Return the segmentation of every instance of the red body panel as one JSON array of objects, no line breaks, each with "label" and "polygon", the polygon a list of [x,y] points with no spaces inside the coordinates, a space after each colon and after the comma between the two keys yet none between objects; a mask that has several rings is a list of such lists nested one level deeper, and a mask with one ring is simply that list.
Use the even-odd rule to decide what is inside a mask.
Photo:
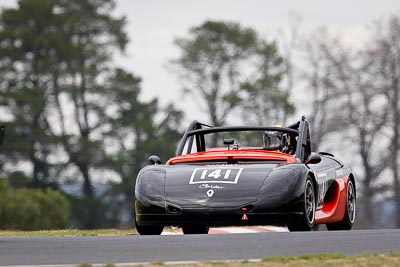
[{"label": "red body panel", "polygon": [[328,223],[337,222],[342,220],[344,216],[346,204],[347,184],[349,177],[345,176],[336,180],[331,186],[326,195],[324,201],[320,210],[316,211],[315,216],[315,224],[323,224]]},{"label": "red body panel", "polygon": [[261,150],[233,150],[219,149],[217,150],[212,150],[204,152],[193,153],[175,157],[168,160],[166,165],[172,165],[177,163],[181,163],[203,161],[224,160],[228,159],[247,160],[260,160],[283,161],[286,163],[295,163],[295,159],[293,155],[286,154],[279,152],[275,151]]}]

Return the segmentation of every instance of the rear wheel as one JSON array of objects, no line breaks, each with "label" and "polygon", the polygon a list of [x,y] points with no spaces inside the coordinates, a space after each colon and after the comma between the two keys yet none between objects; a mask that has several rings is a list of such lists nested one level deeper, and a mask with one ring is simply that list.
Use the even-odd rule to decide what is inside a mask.
[{"label": "rear wheel", "polygon": [[354,184],[352,180],[349,180],[347,186],[346,200],[346,204],[345,213],[343,218],[342,221],[341,221],[334,223],[327,224],[326,226],[328,230],[350,230],[352,227],[354,223],[355,219],[356,197],[356,193]]},{"label": "rear wheel", "polygon": [[309,231],[313,228],[314,224],[315,212],[315,192],[313,183],[310,177],[308,177],[305,183],[303,207],[303,212],[302,217],[298,219],[287,224],[289,231]]},{"label": "rear wheel", "polygon": [[209,228],[208,226],[183,226],[182,229],[183,233],[186,234],[208,234]]}]

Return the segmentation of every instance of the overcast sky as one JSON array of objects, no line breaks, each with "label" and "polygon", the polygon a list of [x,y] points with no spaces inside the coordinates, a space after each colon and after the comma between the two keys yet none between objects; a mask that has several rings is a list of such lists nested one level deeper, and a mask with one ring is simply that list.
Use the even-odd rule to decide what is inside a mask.
[{"label": "overcast sky", "polygon": [[[127,48],[125,55],[116,59],[119,64],[132,71],[143,79],[142,86],[142,99],[149,99],[155,96],[160,97],[162,105],[172,100],[181,109],[186,112],[186,120],[199,119],[206,119],[188,100],[182,101],[180,90],[180,85],[175,74],[167,70],[166,66],[169,60],[178,56],[178,50],[173,44],[174,37],[186,35],[190,27],[199,25],[207,19],[235,21],[245,26],[254,28],[264,37],[269,39],[276,38],[280,30],[286,31],[290,28],[290,14],[295,13],[301,17],[301,31],[308,33],[322,26],[326,26],[333,31],[342,33],[347,42],[356,44],[362,42],[365,32],[364,27],[374,20],[400,11],[400,0],[337,0],[333,1],[303,0],[279,0],[273,1],[263,0],[134,0],[116,0],[117,6],[116,13],[126,15],[128,22],[126,30],[131,41]],[[10,7],[16,5],[16,0],[0,0],[0,7]]]}]

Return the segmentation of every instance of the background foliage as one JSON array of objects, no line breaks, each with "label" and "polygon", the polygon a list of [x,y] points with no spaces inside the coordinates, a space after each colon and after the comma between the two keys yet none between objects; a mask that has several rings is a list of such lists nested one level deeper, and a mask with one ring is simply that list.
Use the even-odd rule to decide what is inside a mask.
[{"label": "background foliage", "polygon": [[0,180],[0,229],[31,230],[62,229],[68,227],[69,203],[66,197],[59,192],[51,189],[42,190],[25,188],[17,189],[10,188],[7,180],[3,176]]},{"label": "background foliage", "polygon": [[[111,15],[116,3],[110,0],[65,1],[61,0],[20,0],[16,9],[4,9],[0,15],[0,102],[7,130],[6,142],[1,151],[2,170],[9,176],[16,176],[15,171],[23,170],[29,181],[25,186],[44,189],[48,187],[69,192],[71,204],[71,226],[82,228],[115,227],[129,222],[133,213],[133,187],[137,171],[145,164],[150,153],[157,153],[164,159],[174,154],[174,145],[179,137],[180,120],[182,115],[172,104],[166,107],[160,107],[156,98],[147,102],[140,100],[140,78],[115,66],[111,60],[114,54],[123,52],[128,39],[124,30],[125,18]],[[104,185],[95,188],[93,184],[93,176]],[[74,185],[81,183],[82,190],[78,191]]]}]

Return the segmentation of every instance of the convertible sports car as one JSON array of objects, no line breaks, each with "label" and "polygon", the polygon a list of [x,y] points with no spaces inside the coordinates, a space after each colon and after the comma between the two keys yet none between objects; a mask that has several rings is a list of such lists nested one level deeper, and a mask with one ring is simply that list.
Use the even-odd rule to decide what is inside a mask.
[{"label": "convertible sports car", "polygon": [[164,226],[180,226],[185,234],[207,234],[210,226],[259,225],[286,225],[290,231],[308,231],[318,224],[326,224],[328,230],[347,230],[351,229],[355,219],[356,193],[355,180],[350,168],[345,166],[342,162],[331,154],[322,152],[318,153],[311,152],[309,125],[303,116],[301,120],[287,127],[259,127],[253,126],[213,127],[194,121],[187,128],[177,149],[177,156],[170,159],[163,166],[159,157],[150,155],[149,160],[152,164],[142,169],[138,175],[135,190],[135,222],[138,233],[142,235],[160,235]]}]

